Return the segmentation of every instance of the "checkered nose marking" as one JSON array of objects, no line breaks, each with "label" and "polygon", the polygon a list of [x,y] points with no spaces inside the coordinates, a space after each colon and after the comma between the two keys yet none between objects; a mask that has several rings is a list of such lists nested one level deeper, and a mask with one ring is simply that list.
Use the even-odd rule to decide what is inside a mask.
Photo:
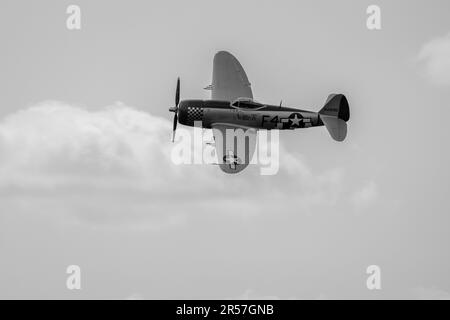
[{"label": "checkered nose marking", "polygon": [[187,118],[188,122],[201,121],[202,121],[203,117],[203,108],[195,107],[188,107],[187,110]]}]

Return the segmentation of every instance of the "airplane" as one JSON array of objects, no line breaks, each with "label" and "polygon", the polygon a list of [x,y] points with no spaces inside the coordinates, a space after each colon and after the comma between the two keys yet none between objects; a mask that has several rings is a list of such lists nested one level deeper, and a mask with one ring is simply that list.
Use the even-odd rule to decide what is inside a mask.
[{"label": "airplane", "polygon": [[[347,134],[347,122],[350,118],[350,112],[347,98],[342,94],[330,94],[321,110],[317,112],[309,111],[277,105],[271,105],[258,102],[254,100],[250,82],[241,64],[232,54],[226,51],[219,51],[214,55],[213,63],[212,84],[204,88],[211,91],[211,100],[180,100],[180,78],[177,79],[175,99],[175,106],[169,108],[169,112],[174,112],[172,141],[173,143],[178,123],[188,126],[196,126],[200,123],[203,128],[213,130],[218,164],[223,171],[231,174],[240,172],[249,165],[256,148],[256,139],[257,131],[261,129],[272,130],[289,130],[312,127],[325,126],[332,138],[337,141],[344,141]],[[236,148],[235,141],[226,141],[227,137],[226,130],[245,130],[245,148]],[[218,146],[218,136],[222,141]]]}]

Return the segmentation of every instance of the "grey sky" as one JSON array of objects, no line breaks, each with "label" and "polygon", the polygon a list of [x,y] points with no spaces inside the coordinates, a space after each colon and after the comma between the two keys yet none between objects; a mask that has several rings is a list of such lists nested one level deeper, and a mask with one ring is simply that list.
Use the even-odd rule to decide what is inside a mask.
[{"label": "grey sky", "polygon": [[[148,298],[237,298],[241,297],[320,298],[412,298],[447,297],[450,290],[449,177],[448,126],[450,89],[449,52],[449,1],[43,1],[0,1],[0,9],[0,107],[0,298],[125,298],[133,295]],[[238,176],[226,176],[214,166],[176,167],[169,162],[171,116],[166,109],[173,104],[176,76],[181,76],[181,98],[209,97],[202,88],[210,83],[214,52],[227,49],[237,57],[248,74],[256,100],[319,111],[330,92],[346,93],[351,109],[348,140],[341,144],[334,142],[323,128],[280,133],[282,166],[278,175],[263,177],[251,168]],[[82,291],[67,291],[65,268],[71,263],[82,266]],[[374,263],[382,268],[382,291],[367,291],[365,269]],[[366,7],[377,3],[382,9],[382,31],[366,30]],[[67,5],[78,4],[82,11],[82,31],[66,30]]]}]

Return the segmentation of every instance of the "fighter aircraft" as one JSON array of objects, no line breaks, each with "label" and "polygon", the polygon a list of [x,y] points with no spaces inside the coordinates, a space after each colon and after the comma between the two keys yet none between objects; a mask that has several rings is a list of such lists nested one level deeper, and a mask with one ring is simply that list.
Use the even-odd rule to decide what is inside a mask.
[{"label": "fighter aircraft", "polygon": [[[178,77],[177,83],[174,107],[169,108],[169,111],[174,112],[172,141],[174,142],[177,123],[189,126],[196,126],[200,123],[203,128],[212,129],[215,143],[218,164],[225,173],[238,173],[249,165],[256,147],[256,136],[259,129],[276,130],[288,130],[321,126],[325,126],[333,139],[337,141],[343,141],[347,134],[347,122],[350,118],[349,105],[346,97],[342,94],[330,94],[323,108],[317,112],[285,107],[281,105],[271,105],[258,102],[253,99],[251,85],[243,68],[237,59],[227,51],[219,51],[214,57],[213,63],[212,84],[204,88],[211,91],[211,100],[180,100],[180,81]],[[235,143],[226,140],[228,136],[226,130],[245,130],[245,148],[237,148]],[[221,137],[219,145],[217,137]]]}]

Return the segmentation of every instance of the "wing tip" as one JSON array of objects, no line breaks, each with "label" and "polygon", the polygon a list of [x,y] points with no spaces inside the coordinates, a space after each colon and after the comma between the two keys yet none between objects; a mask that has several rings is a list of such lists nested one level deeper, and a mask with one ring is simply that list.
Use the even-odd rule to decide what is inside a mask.
[{"label": "wing tip", "polygon": [[219,51],[215,54],[214,59],[224,58],[226,59],[228,58],[233,60],[237,60],[235,56],[231,53],[228,51],[223,50]]}]

